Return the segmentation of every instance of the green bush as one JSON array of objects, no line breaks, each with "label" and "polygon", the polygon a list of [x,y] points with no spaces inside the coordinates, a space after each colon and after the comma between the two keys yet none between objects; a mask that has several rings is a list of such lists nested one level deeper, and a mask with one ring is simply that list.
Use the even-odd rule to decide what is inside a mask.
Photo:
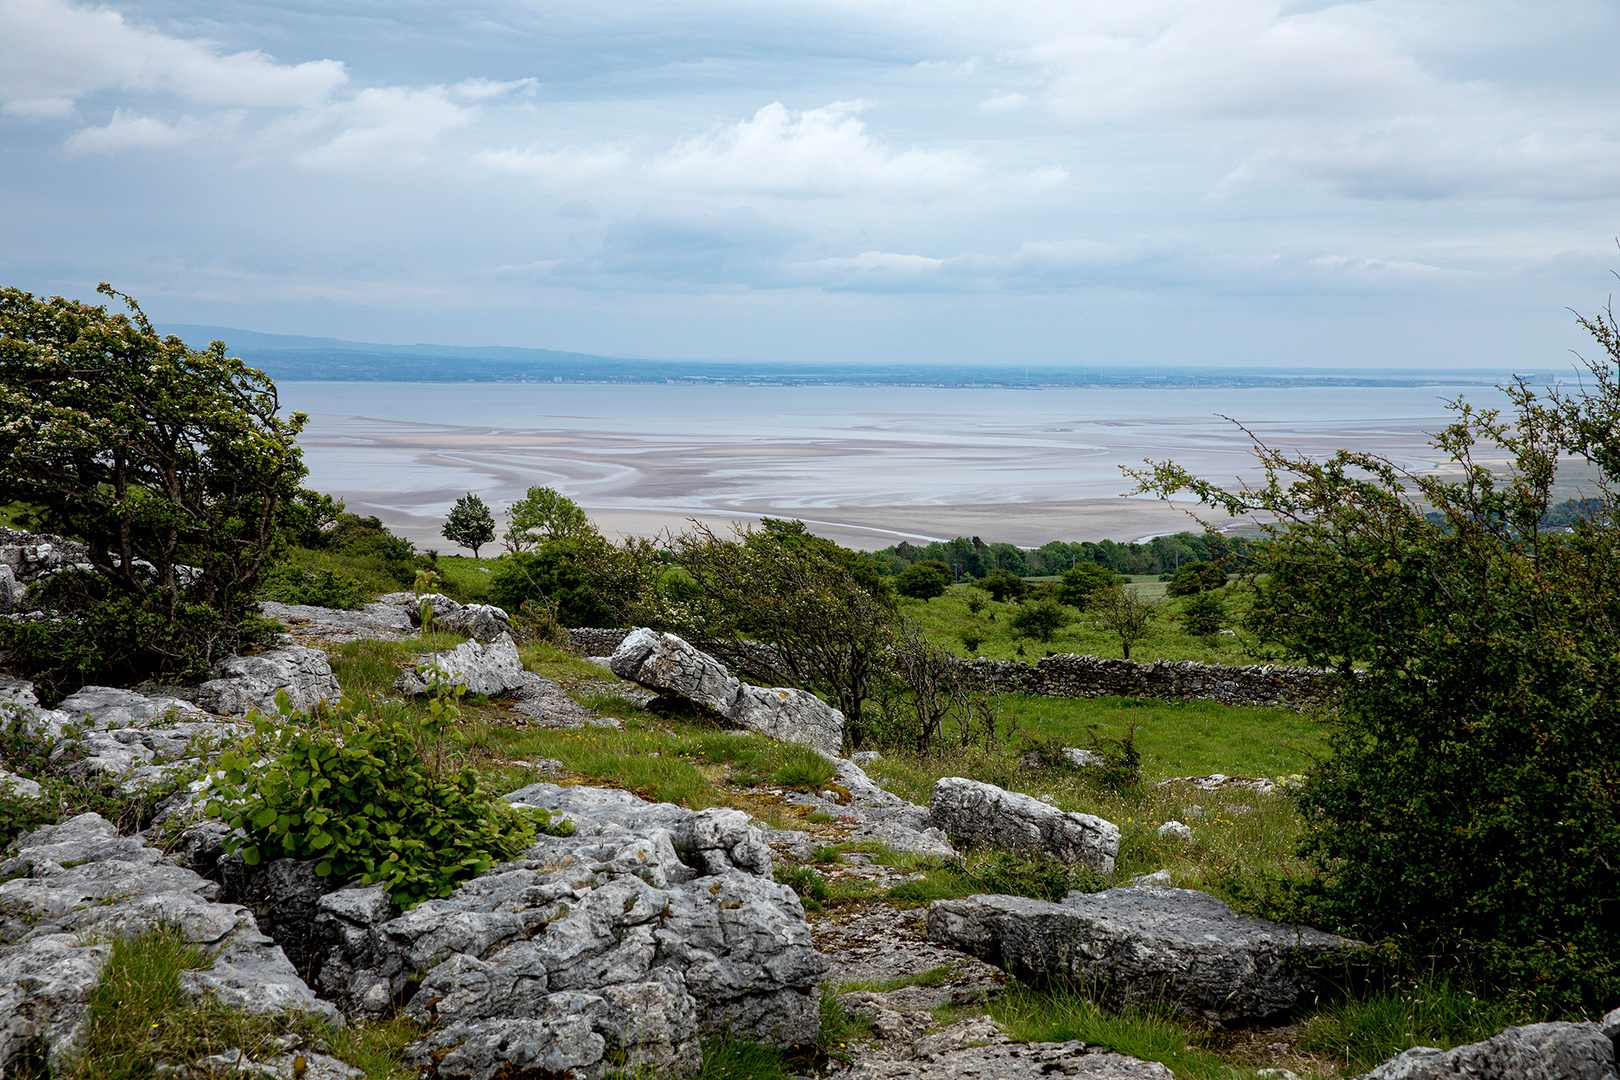
[{"label": "green bush", "polygon": [[1228,614],[1225,604],[1220,597],[1211,592],[1199,592],[1189,595],[1182,605],[1178,616],[1184,632],[1191,636],[1202,637],[1217,633],[1226,625]]},{"label": "green bush", "polygon": [[120,591],[99,574],[63,570],[35,586],[30,593],[44,608],[62,613],[62,617],[34,622],[0,620],[0,650],[9,651],[9,665],[29,674],[46,702],[51,704],[87,684],[130,685],[156,672],[199,682],[210,677],[213,664],[248,644],[265,641],[278,627],[260,618],[229,617],[207,603],[184,601],[162,606]]},{"label": "green bush", "polygon": [[1055,632],[1072,621],[1070,614],[1058,603],[1048,598],[1022,606],[1011,618],[1011,626],[1018,635],[1036,638],[1043,642],[1049,641]]},{"label": "green bush", "polygon": [[365,599],[362,584],[352,576],[327,569],[312,571],[296,563],[282,562],[273,567],[263,578],[262,592],[266,598],[288,604],[310,605],[339,609],[357,609],[364,606]]},{"label": "green bush", "polygon": [[535,550],[516,553],[502,558],[489,579],[489,600],[509,612],[521,612],[526,601],[554,607],[556,620],[566,627],[619,625],[618,601],[624,598],[613,570],[614,548],[594,533],[548,539]]},{"label": "green bush", "polygon": [[1113,571],[1094,562],[1082,562],[1065,571],[1059,584],[1058,600],[1084,611],[1094,592],[1117,584],[1121,579]]},{"label": "green bush", "polygon": [[[1554,1009],[1580,1011],[1612,1007],[1620,990],[1620,738],[1620,655],[1615,646],[1620,600],[1620,509],[1613,496],[1620,478],[1620,326],[1606,317],[1582,321],[1608,355],[1579,395],[1538,390],[1523,380],[1506,387],[1511,417],[1454,403],[1455,419],[1432,439],[1447,467],[1415,475],[1378,456],[1342,451],[1324,460],[1259,448],[1269,484],[1230,494],[1166,463],[1140,475],[1144,488],[1167,495],[1184,488],[1238,516],[1265,511],[1281,522],[1255,551],[1261,579],[1251,618],[1256,631],[1299,659],[1341,671],[1343,688],[1330,713],[1330,756],[1314,770],[1300,798],[1309,855],[1320,870],[1297,914],[1395,947],[1425,966],[1434,962]],[[1587,515],[1566,526],[1548,527],[1559,464],[1573,457],[1596,474]]]},{"label": "green bush", "polygon": [[1166,592],[1171,597],[1190,596],[1221,588],[1227,584],[1227,572],[1222,566],[1209,562],[1194,562],[1182,566],[1170,577]]},{"label": "green bush", "polygon": [[952,582],[950,571],[944,564],[936,561],[927,561],[912,565],[896,577],[895,586],[900,596],[927,601],[944,594]]},{"label": "green bush", "polygon": [[237,751],[223,754],[208,812],[247,832],[247,839],[232,842],[250,865],[279,857],[317,859],[317,874],[366,883],[386,882],[393,901],[403,907],[448,894],[456,884],[516,856],[532,842],[537,828],[568,834],[573,823],[565,821],[553,829],[545,812],[521,812],[484,789],[475,770],[444,768],[445,743],[460,738],[448,725],[458,710],[439,698],[425,714],[415,718],[401,706],[367,704],[363,714],[346,703],[305,716],[292,716],[283,696],[283,715],[279,720],[254,715],[255,734]]},{"label": "green bush", "polygon": [[1004,569],[996,569],[991,571],[977,582],[978,587],[989,592],[994,600],[999,603],[1024,597],[1030,590],[1028,582]]}]

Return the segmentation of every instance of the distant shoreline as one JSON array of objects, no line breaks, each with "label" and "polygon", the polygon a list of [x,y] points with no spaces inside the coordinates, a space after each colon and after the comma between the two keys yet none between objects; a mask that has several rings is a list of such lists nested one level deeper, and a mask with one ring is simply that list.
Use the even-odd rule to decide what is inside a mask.
[{"label": "distant shoreline", "polygon": [[[1091,364],[1051,365],[855,364],[751,361],[663,360],[615,357],[539,349],[421,345],[404,346],[261,333],[224,327],[171,325],[159,329],[177,334],[195,348],[221,339],[229,352],[278,381],[634,385],[815,386],[990,389],[1149,389],[1420,388],[1432,386],[1493,386],[1511,379],[1511,372],[1482,369],[1345,369],[1208,367],[1180,364],[1132,367]],[[1529,375],[1538,384],[1568,377],[1562,374],[1535,372]]]}]

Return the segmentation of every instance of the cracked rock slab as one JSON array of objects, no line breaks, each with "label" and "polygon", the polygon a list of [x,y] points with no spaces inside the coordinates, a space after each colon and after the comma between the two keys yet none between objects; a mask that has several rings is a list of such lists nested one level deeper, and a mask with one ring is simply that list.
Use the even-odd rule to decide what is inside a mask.
[{"label": "cracked rock slab", "polygon": [[1240,916],[1216,897],[1198,891],[1138,885],[1089,894],[1073,893],[1061,903],[1009,896],[983,895],[933,902],[926,917],[930,940],[967,952],[1027,980],[1061,979],[1095,988],[1113,1003],[1148,1004],[1161,1001],[1213,1025],[1261,1021],[1286,1012],[1310,998],[1318,985],[1311,966],[1331,962],[1358,947],[1359,943],[1322,931]]},{"label": "cracked rock slab", "polygon": [[971,845],[985,844],[1089,867],[1105,877],[1112,873],[1120,842],[1120,830],[1113,823],[1092,815],[1062,811],[1032,797],[962,777],[947,777],[937,780],[931,794],[929,823],[949,836]]},{"label": "cracked rock slab", "polygon": [[1554,1022],[1508,1028],[1490,1039],[1444,1051],[1428,1047],[1414,1048],[1399,1054],[1356,1080],[1452,1080],[1461,1076],[1476,1080],[1617,1080],[1616,1044],[1599,1023],[1564,1023]]}]

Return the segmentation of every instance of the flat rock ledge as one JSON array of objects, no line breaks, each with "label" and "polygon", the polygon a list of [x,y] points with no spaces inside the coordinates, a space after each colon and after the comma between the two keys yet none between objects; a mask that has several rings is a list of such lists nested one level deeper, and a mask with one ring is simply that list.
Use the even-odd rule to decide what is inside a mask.
[{"label": "flat rock ledge", "polygon": [[712,711],[734,725],[783,741],[808,746],[834,756],[841,750],[844,733],[844,715],[807,691],[791,688],[764,688],[740,682],[720,661],[675,635],[638,627],[622,640],[608,661],[611,670],[620,677],[661,692],[680,696]]},{"label": "flat rock ledge", "polygon": [[1026,980],[1062,979],[1096,988],[1114,1004],[1166,1004],[1215,1026],[1260,1022],[1287,1013],[1312,995],[1319,984],[1311,969],[1344,957],[1360,943],[1322,931],[1240,916],[1221,900],[1199,891],[1135,885],[1092,894],[1073,894],[1060,903],[1011,896],[981,895],[932,903],[926,916],[929,938],[980,958]]},{"label": "flat rock ledge", "polygon": [[1619,1068],[1620,1009],[1615,1009],[1598,1023],[1545,1023],[1508,1028],[1490,1039],[1445,1051],[1423,1046],[1404,1051],[1356,1080],[1454,1080],[1462,1076],[1474,1080],[1616,1080]]},{"label": "flat rock ledge", "polygon": [[13,854],[0,868],[0,1075],[17,1056],[42,1052],[54,1070],[84,1037],[89,997],[111,952],[111,939],[134,937],[162,926],[176,927],[187,942],[213,951],[215,958],[211,968],[181,973],[181,992],[188,1001],[208,1000],[253,1013],[273,1013],[288,1009],[311,1012],[341,1026],[342,1018],[331,1004],[318,1000],[277,945],[260,932],[247,908],[214,902],[219,886],[176,864],[137,838],[118,837],[113,824],[90,812],[18,837]]},{"label": "flat rock ledge", "polygon": [[929,823],[947,835],[969,845],[986,844],[1089,867],[1105,877],[1112,874],[1120,843],[1119,827],[1097,816],[1063,811],[1027,795],[1007,791],[990,784],[959,777],[948,777],[937,780],[931,794]]},{"label": "flat rock ledge", "polygon": [[487,644],[473,640],[441,652],[430,654],[412,670],[401,674],[393,686],[396,690],[409,695],[421,695],[431,691],[435,675],[447,685],[465,687],[468,693],[492,696],[511,695],[527,686],[526,674],[511,634],[503,633]]},{"label": "flat rock ledge", "polygon": [[542,838],[520,857],[462,885],[450,896],[396,915],[379,886],[342,889],[319,898],[316,930],[327,941],[314,979],[324,994],[357,1015],[381,1015],[393,1006],[436,1029],[410,1049],[413,1062],[437,1077],[482,1080],[503,1076],[558,1076],[594,1080],[616,1060],[632,1071],[642,1066],[668,1076],[688,1075],[701,1063],[700,1034],[722,1032],[779,1046],[810,1045],[819,1035],[819,1004],[813,989],[826,971],[795,893],[771,879],[771,853],[745,813],[725,808],[696,812],[611,790],[536,784],[506,796],[516,804],[544,807],[575,822],[573,836]]}]

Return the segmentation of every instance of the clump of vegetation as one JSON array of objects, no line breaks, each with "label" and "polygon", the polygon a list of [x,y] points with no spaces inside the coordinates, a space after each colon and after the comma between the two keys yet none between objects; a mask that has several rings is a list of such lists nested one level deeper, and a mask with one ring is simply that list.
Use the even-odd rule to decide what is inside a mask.
[{"label": "clump of vegetation", "polygon": [[[1540,392],[1522,379],[1505,388],[1513,416],[1453,403],[1455,418],[1434,440],[1451,467],[1416,475],[1377,455],[1343,451],[1322,461],[1255,446],[1269,481],[1253,490],[1227,492],[1166,463],[1138,475],[1143,489],[1167,495],[1186,489],[1234,514],[1269,513],[1279,522],[1258,554],[1261,579],[1252,618],[1255,628],[1297,658],[1344,672],[1343,689],[1331,714],[1331,755],[1315,769],[1300,798],[1309,852],[1321,875],[1298,892],[1296,914],[1380,941],[1424,966],[1436,962],[1559,1009],[1591,1010],[1620,997],[1620,860],[1620,743],[1612,737],[1620,718],[1620,656],[1614,649],[1616,612],[1620,610],[1620,534],[1615,484],[1620,483],[1620,327],[1609,314],[1581,321],[1606,353],[1585,393]],[[1548,527],[1559,462],[1576,457],[1594,469],[1596,496],[1568,526]]]},{"label": "clump of vegetation", "polygon": [[448,894],[456,884],[518,854],[532,842],[537,829],[572,831],[571,821],[552,826],[548,814],[517,810],[485,789],[471,767],[451,768],[446,761],[446,744],[461,738],[451,723],[459,713],[452,697],[443,694],[419,717],[400,705],[367,703],[361,712],[346,703],[305,716],[291,714],[282,695],[282,715],[277,720],[254,715],[255,733],[239,751],[223,754],[208,812],[247,834],[231,843],[249,865],[280,857],[317,860],[316,874],[367,883],[386,882],[393,902],[403,907]]},{"label": "clump of vegetation", "polygon": [[311,605],[337,609],[357,609],[363,606],[365,601],[364,589],[359,581],[350,575],[329,569],[311,570],[295,562],[282,562],[271,568],[264,578],[262,592],[266,598],[289,604]]},{"label": "clump of vegetation", "polygon": [[1048,859],[1033,859],[998,848],[971,852],[961,860],[941,861],[921,866],[925,876],[920,880],[902,882],[889,889],[889,898],[907,904],[922,905],[941,899],[978,894],[994,894],[1024,896],[1051,901],[1061,900],[1071,891],[1094,892],[1106,887],[1101,878],[1089,869]]},{"label": "clump of vegetation", "polygon": [[937,560],[924,560],[912,565],[898,575],[895,580],[895,588],[901,596],[926,601],[942,595],[947,591],[953,580],[950,570],[945,564]]},{"label": "clump of vegetation", "polygon": [[253,596],[264,566],[294,518],[294,500],[305,472],[296,438],[306,419],[301,413],[282,418],[273,382],[227,354],[222,342],[200,351],[157,333],[134,300],[103,284],[98,291],[125,302],[130,314],[112,315],[103,307],[0,288],[0,480],[0,504],[26,503],[34,526],[86,543],[90,571],[61,573],[31,595],[61,618],[0,626],[0,649],[55,697],[89,681],[132,682],[149,675],[205,676],[212,663],[265,633],[252,611]]},{"label": "clump of vegetation", "polygon": [[1022,606],[1012,616],[1011,625],[1015,632],[1022,636],[1035,638],[1044,643],[1050,641],[1054,633],[1072,621],[1072,616],[1062,605],[1051,599],[1043,599]]}]

